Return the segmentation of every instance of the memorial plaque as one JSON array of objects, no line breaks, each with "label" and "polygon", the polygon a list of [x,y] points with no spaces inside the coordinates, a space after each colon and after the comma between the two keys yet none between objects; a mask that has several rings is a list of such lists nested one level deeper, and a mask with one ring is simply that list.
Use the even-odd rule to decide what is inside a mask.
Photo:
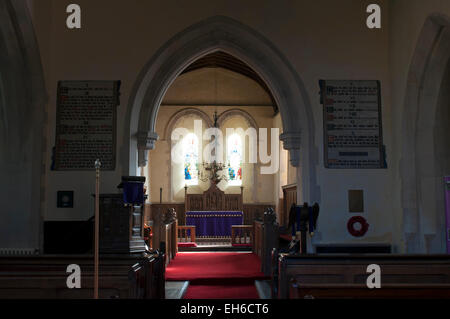
[{"label": "memorial plaque", "polygon": [[360,213],[364,212],[364,194],[363,190],[348,190],[348,200],[349,212],[354,213]]},{"label": "memorial plaque", "polygon": [[320,80],[321,94],[321,102],[323,106],[324,146],[324,162],[326,168],[357,169],[385,168],[382,133],[381,101],[380,96],[380,82],[373,80]]},{"label": "memorial plaque", "polygon": [[102,170],[115,170],[116,157],[116,109],[119,104],[119,93],[120,81],[58,81],[57,108],[54,166],[56,170],[94,170],[94,162],[98,157],[102,164]]}]

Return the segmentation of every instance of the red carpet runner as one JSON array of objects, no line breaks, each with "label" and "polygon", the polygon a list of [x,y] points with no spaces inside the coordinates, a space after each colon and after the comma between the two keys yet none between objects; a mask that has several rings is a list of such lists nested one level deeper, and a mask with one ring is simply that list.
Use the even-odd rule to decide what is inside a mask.
[{"label": "red carpet runner", "polygon": [[265,279],[264,275],[260,270],[260,260],[256,255],[249,253],[226,253],[213,252],[209,253],[178,253],[166,269],[166,280],[173,281],[181,281],[185,280],[191,282],[184,299],[255,299],[259,298],[254,283],[256,279]]}]

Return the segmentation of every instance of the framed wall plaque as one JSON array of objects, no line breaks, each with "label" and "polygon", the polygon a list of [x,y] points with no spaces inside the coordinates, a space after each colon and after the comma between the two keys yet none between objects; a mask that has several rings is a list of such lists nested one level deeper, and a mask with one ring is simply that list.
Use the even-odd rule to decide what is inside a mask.
[{"label": "framed wall plaque", "polygon": [[380,87],[380,82],[375,80],[320,80],[321,96],[321,101],[323,108],[324,152],[324,164],[326,168],[345,169],[361,169],[382,168],[386,167],[384,159],[383,144]]},{"label": "framed wall plaque", "polygon": [[120,81],[59,81],[57,92],[57,105],[54,170],[94,170],[94,162],[98,157],[102,164],[102,170],[114,170],[116,163],[116,127],[117,107],[119,103],[119,95]]}]

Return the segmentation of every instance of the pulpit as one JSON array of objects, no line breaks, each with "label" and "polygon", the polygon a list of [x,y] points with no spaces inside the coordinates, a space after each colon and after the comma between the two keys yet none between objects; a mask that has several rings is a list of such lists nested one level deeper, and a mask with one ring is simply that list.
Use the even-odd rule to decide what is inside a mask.
[{"label": "pulpit", "polygon": [[99,247],[100,253],[127,253],[145,252],[145,247],[143,223],[144,195],[141,189],[146,177],[128,177],[122,177],[122,183],[117,187],[123,189],[123,193],[113,194],[99,194],[99,212],[100,216],[99,221]]}]

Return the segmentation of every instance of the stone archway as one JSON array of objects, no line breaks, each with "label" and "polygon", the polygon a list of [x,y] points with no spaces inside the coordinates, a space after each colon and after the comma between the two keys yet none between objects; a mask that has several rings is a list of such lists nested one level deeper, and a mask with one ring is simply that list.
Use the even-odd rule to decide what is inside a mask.
[{"label": "stone archway", "polygon": [[301,175],[297,176],[298,184],[304,185],[298,195],[298,199],[309,201],[320,201],[320,195],[316,179],[317,151],[314,145],[314,121],[310,103],[304,85],[296,72],[280,51],[267,39],[255,31],[235,20],[221,16],[216,16],[195,24],[180,32],[162,46],[144,67],[139,75],[130,98],[125,131],[131,135],[125,137],[124,144],[128,153],[128,169],[127,174],[134,174],[138,166],[144,166],[147,160],[146,155],[148,150],[154,148],[154,143],[158,138],[155,130],[157,115],[161,102],[168,88],[179,74],[189,65],[200,57],[215,51],[223,51],[239,59],[247,64],[260,76],[270,89],[280,111],[284,130],[280,137],[284,146],[290,153],[291,164],[296,167],[301,166]]},{"label": "stone archway", "polygon": [[41,178],[44,173],[43,166],[45,138],[44,129],[45,106],[47,98],[39,49],[32,22],[27,1],[23,0],[0,1],[0,89],[4,92],[0,92],[0,173],[3,185],[0,192],[0,201],[2,205],[0,212],[0,219],[5,222],[0,223],[0,250],[10,250],[16,253],[31,253],[43,247],[42,216],[42,209],[44,194],[44,187],[41,183]]},{"label": "stone archway", "polygon": [[179,120],[187,116],[195,116],[203,120],[207,126],[208,127],[212,127],[213,123],[209,117],[206,113],[200,110],[193,108],[188,107],[190,108],[185,108],[177,112],[170,118],[168,123],[164,131],[164,137],[162,137],[166,140],[171,141],[171,137],[170,135],[172,132],[175,126]]},{"label": "stone archway", "polygon": [[433,131],[441,85],[450,56],[450,18],[440,14],[433,14],[426,21],[419,37],[408,75],[406,92],[404,104],[402,132],[402,157],[400,162],[401,198],[403,213],[403,229],[406,253],[416,253],[421,252],[430,253],[431,243],[442,245],[440,238],[444,230],[438,222],[439,218],[436,203],[431,198],[436,196],[438,185],[437,176],[435,176],[434,158],[435,154]]}]

